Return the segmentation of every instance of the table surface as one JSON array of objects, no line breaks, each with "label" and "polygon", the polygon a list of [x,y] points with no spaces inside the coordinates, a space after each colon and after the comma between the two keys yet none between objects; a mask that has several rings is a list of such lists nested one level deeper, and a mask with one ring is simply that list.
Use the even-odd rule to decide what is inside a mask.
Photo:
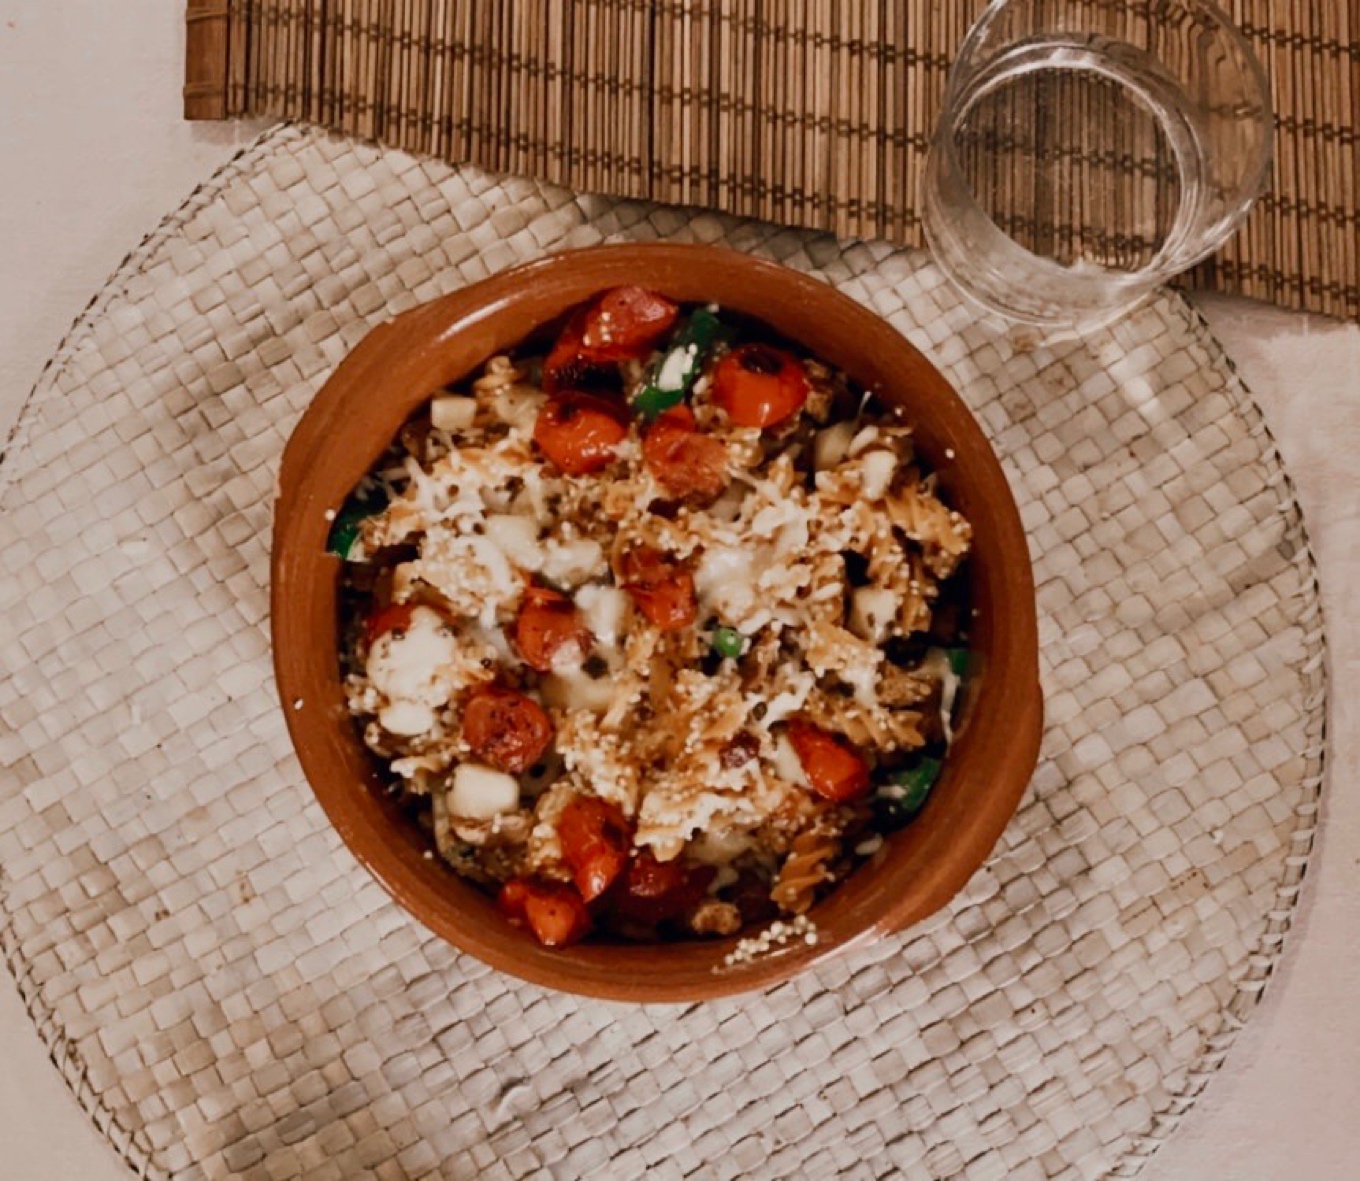
[{"label": "table surface", "polygon": [[[1225,1065],[1175,1135],[1142,1174],[1147,1181],[1270,1181],[1287,1176],[1310,1181],[1351,1181],[1360,1150],[1360,1004],[1360,639],[1360,599],[1345,590],[1360,572],[1360,328],[1215,296],[1197,301],[1263,407],[1297,486],[1320,567],[1330,646],[1330,759],[1320,837],[1281,967]],[[45,363],[70,324],[130,248],[214,169],[261,129],[255,125],[187,125],[177,118],[183,46],[182,5],[148,0],[0,0],[0,275],[0,439],[4,438]],[[0,971],[0,1140],[6,1177],[118,1181],[130,1175],[80,1110],[48,1060],[7,975]]]}]

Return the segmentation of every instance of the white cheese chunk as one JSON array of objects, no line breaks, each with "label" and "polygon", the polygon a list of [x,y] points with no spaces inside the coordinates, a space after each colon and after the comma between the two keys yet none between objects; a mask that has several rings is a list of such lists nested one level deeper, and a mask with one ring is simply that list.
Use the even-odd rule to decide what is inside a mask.
[{"label": "white cheese chunk", "polygon": [[897,465],[897,456],[893,451],[880,449],[868,452],[861,461],[861,488],[866,499],[875,500],[883,499],[888,490],[896,473]]},{"label": "white cheese chunk", "polygon": [[813,454],[815,470],[822,471],[831,469],[839,465],[846,456],[853,434],[854,425],[846,420],[818,432],[814,441]]},{"label": "white cheese chunk", "polygon": [[786,734],[781,734],[776,738],[772,762],[775,773],[783,781],[807,788],[809,783],[800,758]]},{"label": "white cheese chunk", "polygon": [[454,432],[466,430],[472,427],[476,412],[476,402],[474,398],[457,395],[441,395],[432,399],[430,406],[431,423],[436,429]]},{"label": "white cheese chunk", "polygon": [[545,545],[542,572],[549,581],[568,587],[577,586],[604,572],[604,553],[599,543],[589,538],[563,541],[550,541]]},{"label": "white cheese chunk", "polygon": [[875,644],[879,644],[885,639],[897,613],[898,603],[896,595],[890,589],[874,586],[858,587],[853,593],[848,622],[850,630],[858,636]]},{"label": "white cheese chunk", "polygon": [[616,645],[622,632],[629,605],[628,594],[619,588],[600,584],[587,584],[575,594],[575,603],[581,611],[585,624],[600,644],[611,647]]},{"label": "white cheese chunk", "polygon": [[519,803],[519,785],[513,776],[480,764],[462,763],[454,771],[447,801],[448,810],[451,816],[461,819],[488,821],[500,814],[516,811]]},{"label": "white cheese chunk", "polygon": [[424,734],[433,727],[435,720],[434,710],[423,702],[406,699],[398,699],[378,711],[378,722],[390,734],[405,737],[411,737]]},{"label": "white cheese chunk", "polygon": [[410,623],[404,632],[391,632],[380,637],[373,645],[367,661],[366,670],[371,684],[391,702],[407,700],[433,707],[441,705],[449,699],[450,685],[441,674],[443,667],[454,662],[458,655],[456,638],[439,613],[428,607],[416,606],[412,612]]},{"label": "white cheese chunk", "polygon": [[701,557],[694,575],[697,599],[704,609],[719,616],[730,625],[750,630],[750,614],[757,604],[756,581],[757,570],[751,547],[715,545],[708,548]]},{"label": "white cheese chunk", "polygon": [[855,458],[879,438],[878,426],[870,424],[863,427],[855,434],[848,444],[847,453],[847,458]]},{"label": "white cheese chunk", "polygon": [[513,565],[528,571],[537,571],[543,566],[544,554],[538,539],[538,525],[531,517],[514,514],[488,514],[485,520],[486,537],[496,545]]},{"label": "white cheese chunk", "polygon": [[655,381],[657,389],[668,392],[681,391],[684,386],[684,380],[697,353],[697,346],[691,345],[687,348],[675,348],[666,354]]}]

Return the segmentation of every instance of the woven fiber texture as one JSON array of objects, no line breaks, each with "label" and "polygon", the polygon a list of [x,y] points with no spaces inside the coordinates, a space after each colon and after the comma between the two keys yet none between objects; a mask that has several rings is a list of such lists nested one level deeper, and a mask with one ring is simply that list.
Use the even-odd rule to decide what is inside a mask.
[{"label": "woven fiber texture", "polygon": [[[1195,1099],[1255,1005],[1282,945],[1310,849],[1321,781],[1324,645],[1312,564],[1294,496],[1259,414],[1191,307],[1167,293],[1114,329],[1051,350],[977,325],[923,256],[712,215],[571,193],[285,127],[250,147],[131,256],[74,330],[35,392],[0,470],[0,616],[10,640],[0,647],[0,935],[6,960],[58,1066],[102,1130],[141,1175],[154,1178],[923,1177],[987,1181],[1132,1176]],[[296,418],[344,354],[384,317],[549,249],[653,238],[717,241],[817,274],[885,316],[942,365],[996,443],[1021,507],[1037,564],[1048,730],[1033,787],[988,863],[947,910],[902,936],[882,939],[764,994],[693,1006],[630,1007],[552,994],[493,972],[435,939],[397,908],[342,847],[302,779],[272,690],[266,617],[271,491],[283,443]]]},{"label": "woven fiber texture", "polygon": [[[190,8],[186,111],[217,118],[244,115],[310,120],[334,130],[498,171],[529,175],[584,191],[695,205],[837,233],[921,246],[918,182],[952,62],[982,0],[907,0],[873,3],[808,0],[442,0],[426,4],[368,0],[194,0]],[[1190,278],[1198,285],[1352,319],[1360,316],[1360,21],[1353,0],[1289,4],[1276,0],[1224,0],[1268,74],[1277,114],[1273,183],[1240,234]],[[1002,175],[1000,205],[1021,216],[1007,227],[1024,243],[1082,240],[1090,247],[1107,233],[1152,234],[1158,191],[1142,174],[1170,167],[1165,147],[1149,152],[1130,131],[1132,149],[1109,159],[1105,147],[1072,163],[1075,198],[1049,212],[1036,206],[1022,151],[1011,168],[1004,146],[992,145]],[[1122,1],[1136,29],[1166,26],[1159,0]],[[1087,223],[1104,196],[1124,210],[1114,222]],[[1066,5],[1109,6],[1109,0],[1065,0]],[[1088,261],[1112,263],[1099,249]],[[1128,121],[1123,106],[1107,119]]]}]

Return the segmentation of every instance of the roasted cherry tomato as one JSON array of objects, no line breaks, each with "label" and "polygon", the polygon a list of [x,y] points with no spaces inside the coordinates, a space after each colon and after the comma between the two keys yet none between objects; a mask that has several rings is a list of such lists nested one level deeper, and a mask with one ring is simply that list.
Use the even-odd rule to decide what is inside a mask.
[{"label": "roasted cherry tomato", "polygon": [[620,570],[622,586],[631,596],[642,614],[655,626],[663,631],[679,630],[693,623],[697,615],[697,603],[694,582],[691,573],[662,552],[648,547],[631,550],[623,559]]},{"label": "roasted cherry tomato", "polygon": [[733,422],[740,426],[766,428],[782,423],[797,413],[807,400],[810,390],[804,369],[795,356],[781,349],[761,344],[748,344],[732,350],[722,357],[713,371],[711,399],[725,410]]},{"label": "roasted cherry tomato", "polygon": [[462,712],[462,736],[478,757],[494,768],[513,774],[520,774],[539,761],[552,739],[553,725],[546,711],[530,697],[512,689],[494,686],[481,686],[473,690]]},{"label": "roasted cherry tomato", "polygon": [[504,884],[498,898],[498,906],[514,924],[526,923],[540,943],[549,947],[561,947],[576,942],[589,932],[591,924],[590,916],[584,902],[574,888],[567,885],[527,879],[514,879]]},{"label": "roasted cherry tomato", "polygon": [[571,870],[579,893],[586,902],[592,902],[608,889],[627,865],[631,834],[627,819],[617,806],[593,796],[577,796],[566,805],[558,819],[558,834],[563,856]]},{"label": "roasted cherry tomato", "polygon": [[563,594],[545,587],[531,586],[526,591],[515,622],[514,635],[515,644],[525,662],[539,672],[551,672],[555,654],[567,644],[576,644],[584,654],[594,639],[573,602]]},{"label": "roasted cherry tomato", "polygon": [[645,357],[675,323],[679,310],[674,303],[642,287],[632,286],[608,290],[590,305],[575,312],[562,329],[543,365],[543,385],[547,392],[593,389],[618,381],[617,363],[622,360]]},{"label": "roasted cherry tomato", "polygon": [[414,605],[407,603],[392,603],[380,608],[368,617],[365,623],[365,640],[370,647],[382,636],[392,632],[402,632],[408,630],[412,622]]},{"label": "roasted cherry tomato", "polygon": [[568,320],[543,363],[542,382],[544,390],[550,394],[567,391],[578,391],[618,385],[618,368],[616,362],[589,359],[584,353],[583,348],[587,309],[580,309]]},{"label": "roasted cherry tomato", "polygon": [[626,286],[607,291],[587,310],[584,320],[581,347],[583,355],[591,361],[616,360],[646,356],[662,337],[672,329],[679,315],[678,306],[661,295],[639,286]]},{"label": "roasted cherry tomato", "polygon": [[511,920],[523,920],[525,905],[529,894],[530,882],[524,878],[515,878],[504,883],[497,898],[497,906]]},{"label": "roasted cherry tomato", "polygon": [[549,460],[560,470],[569,475],[581,475],[599,471],[615,459],[615,447],[627,434],[627,427],[620,411],[604,399],[590,395],[569,393],[549,399],[540,411],[535,422],[533,438]]},{"label": "roasted cherry tomato", "polygon": [[806,721],[796,720],[789,723],[788,736],[812,788],[817,794],[834,803],[842,803],[857,799],[867,794],[870,784],[870,768],[865,759],[841,736],[822,729]]},{"label": "roasted cherry tomato", "polygon": [[688,406],[680,405],[661,414],[645,435],[642,448],[645,464],[662,488],[671,496],[681,499],[692,497],[706,501],[716,499],[727,483],[727,451],[722,441],[698,431],[693,413]]},{"label": "roasted cherry tomato", "polygon": [[618,889],[611,897],[613,908],[623,917],[651,926],[673,919],[696,906],[703,899],[716,871],[712,866],[693,866],[680,859],[659,863],[649,849],[642,849],[634,855]]}]

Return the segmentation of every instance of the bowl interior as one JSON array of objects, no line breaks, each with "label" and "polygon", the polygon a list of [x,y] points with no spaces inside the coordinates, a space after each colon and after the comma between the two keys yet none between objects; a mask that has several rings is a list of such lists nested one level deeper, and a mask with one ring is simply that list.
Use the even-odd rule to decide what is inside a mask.
[{"label": "bowl interior", "polygon": [[[485,280],[377,327],[336,371],[301,420],[284,452],[275,517],[271,621],[277,682],[289,728],[307,779],[345,842],[403,906],[439,935],[502,970],[543,985],[602,997],[654,1001],[696,1000],[768,985],[873,932],[902,928],[943,906],[981,864],[1017,805],[1037,759],[1041,711],[1032,573],[1020,520],[1000,466],[975,421],[940,373],[884,320],[816,279],[733,252],[709,247],[654,244],[612,247],[555,255]],[[603,289],[638,282],[680,302],[712,302],[760,320],[906,410],[921,454],[936,472],[947,500],[974,525],[973,554],[966,567],[974,613],[970,677],[954,744],[925,810],[812,912],[819,938],[735,969],[722,966],[735,940],[634,945],[589,943],[551,951],[503,921],[488,897],[426,854],[427,839],[388,796],[344,706],[338,668],[336,603],[340,563],[325,553],[328,518],[377,459],[405,419],[437,389],[467,376],[493,354],[514,348],[541,327]]]}]

